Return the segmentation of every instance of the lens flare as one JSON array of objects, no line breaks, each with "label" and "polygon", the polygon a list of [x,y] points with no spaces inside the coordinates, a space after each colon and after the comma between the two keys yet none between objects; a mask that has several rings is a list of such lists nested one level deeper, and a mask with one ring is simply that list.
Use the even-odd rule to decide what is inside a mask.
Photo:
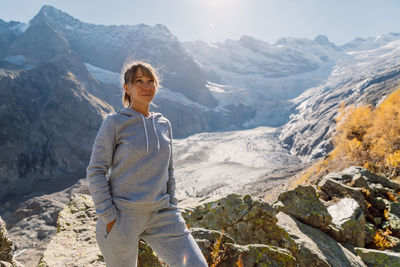
[{"label": "lens flare", "polygon": [[182,260],[183,266],[186,266],[186,260],[187,262],[186,255],[183,256],[183,262]]}]

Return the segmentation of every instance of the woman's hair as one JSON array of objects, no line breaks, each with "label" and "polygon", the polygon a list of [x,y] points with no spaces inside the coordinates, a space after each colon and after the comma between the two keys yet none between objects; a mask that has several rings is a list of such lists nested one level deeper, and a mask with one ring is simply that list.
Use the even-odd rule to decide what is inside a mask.
[{"label": "woman's hair", "polygon": [[[160,80],[156,72],[153,67],[149,64],[145,62],[141,61],[137,61],[126,64],[125,65],[122,72],[123,74],[123,85],[132,83],[135,80],[138,69],[140,69],[142,72],[144,76],[148,77],[153,80],[157,90]],[[124,107],[129,107],[131,103],[131,100],[129,95],[123,89],[123,99],[122,99]]]}]

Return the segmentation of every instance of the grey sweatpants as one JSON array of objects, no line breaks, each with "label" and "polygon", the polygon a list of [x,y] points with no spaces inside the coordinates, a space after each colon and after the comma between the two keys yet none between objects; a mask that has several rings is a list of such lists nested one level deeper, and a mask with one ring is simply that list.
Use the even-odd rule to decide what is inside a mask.
[{"label": "grey sweatpants", "polygon": [[147,242],[160,259],[167,263],[171,267],[180,267],[184,266],[199,267],[204,267],[208,266],[206,261],[197,244],[187,228],[185,222],[177,208],[172,206],[155,212],[148,213],[119,210],[118,217],[109,234],[106,233],[106,226],[101,219],[97,219],[96,232],[96,238],[106,263],[106,267],[136,267],[137,263],[139,238],[141,238]]}]

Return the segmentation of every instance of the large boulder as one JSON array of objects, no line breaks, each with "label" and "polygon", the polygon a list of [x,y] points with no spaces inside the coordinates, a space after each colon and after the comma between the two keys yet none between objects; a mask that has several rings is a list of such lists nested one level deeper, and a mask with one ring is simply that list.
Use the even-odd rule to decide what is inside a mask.
[{"label": "large boulder", "polygon": [[278,247],[260,244],[254,244],[242,246],[235,244],[227,244],[227,255],[235,255],[231,252],[238,251],[240,248],[240,253],[238,257],[228,257],[218,266],[225,267],[237,266],[237,262],[240,260],[243,266],[274,266],[291,267],[297,266],[297,262],[294,256],[288,250]]},{"label": "large boulder", "polygon": [[302,223],[293,217],[280,211],[277,215],[278,220],[277,224],[286,230],[295,241],[299,251],[295,255],[298,262],[299,266],[335,266],[339,267],[356,266],[366,266],[361,260],[361,259],[319,229],[314,228]]},{"label": "large boulder", "polygon": [[291,215],[300,221],[314,227],[322,229],[326,229],[331,222],[332,218],[327,209],[325,205],[320,201],[318,197],[315,189],[311,185],[307,186],[298,185],[294,190],[286,191],[280,194],[278,198],[278,202],[273,205],[275,209]]},{"label": "large boulder", "polygon": [[339,198],[350,197],[357,201],[357,202],[365,213],[367,212],[367,207],[366,205],[364,196],[360,188],[353,188],[344,184],[343,183],[332,178],[326,177],[324,177],[318,184],[321,190],[325,192],[330,198],[335,197]]},{"label": "large boulder", "polygon": [[357,174],[361,174],[362,177],[369,183],[381,184],[382,186],[395,190],[400,190],[400,184],[399,184],[388,179],[371,172],[364,168],[359,166],[352,166],[342,171],[342,176],[348,177],[352,177],[356,175]]},{"label": "large boulder", "polygon": [[289,249],[292,253],[296,251],[296,247],[293,240],[289,236],[282,228],[276,225],[277,220],[275,210],[267,203],[254,199],[248,195],[243,197],[235,194],[232,194],[213,202],[206,203],[193,209],[187,209],[183,214],[183,216],[190,227],[198,227],[207,228],[215,230],[222,230],[231,236],[236,243],[243,245],[258,243]]},{"label": "large boulder", "polygon": [[370,249],[362,248],[355,248],[355,251],[362,259],[367,265],[373,267],[390,266],[394,267],[396,266],[400,266],[400,253]]},{"label": "large boulder", "polygon": [[364,214],[359,205],[354,199],[350,198],[343,198],[337,203],[327,208],[332,217],[332,225],[328,228],[328,232],[335,240],[355,246],[360,247],[364,247],[365,243],[366,234],[366,230],[365,226],[366,222]]}]

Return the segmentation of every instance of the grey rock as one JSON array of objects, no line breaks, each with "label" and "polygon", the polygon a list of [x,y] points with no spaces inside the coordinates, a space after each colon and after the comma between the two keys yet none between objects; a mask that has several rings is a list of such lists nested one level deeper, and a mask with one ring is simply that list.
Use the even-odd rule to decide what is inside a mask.
[{"label": "grey rock", "polygon": [[365,178],[359,173],[357,174],[356,174],[352,177],[352,181],[351,182],[353,187],[364,188],[370,190],[370,188]]},{"label": "grey rock", "polygon": [[354,199],[348,198],[343,198],[337,203],[327,208],[332,217],[332,221],[333,227],[328,228],[328,233],[337,241],[360,247],[364,247],[366,234],[365,229],[365,222],[366,224],[365,216],[358,203]]},{"label": "grey rock", "polygon": [[379,266],[388,266],[393,267],[400,266],[400,253],[384,251],[362,248],[355,248],[356,253],[357,253],[368,266],[378,267]]},{"label": "grey rock", "polygon": [[300,221],[314,227],[319,228],[325,230],[332,220],[331,216],[328,212],[326,207],[322,204],[317,195],[315,188],[311,186],[303,186],[299,185],[293,190],[286,191],[280,194],[278,198],[278,202],[273,205],[273,206],[277,211],[281,211],[285,213],[293,216]]},{"label": "grey rock", "polygon": [[357,202],[365,213],[367,212],[367,208],[365,203],[365,199],[360,188],[353,188],[343,184],[330,178],[324,178],[318,185],[321,189],[323,191],[329,195],[331,197],[337,197],[341,198],[346,197],[350,197],[357,201]]},{"label": "grey rock", "polygon": [[211,229],[219,231],[223,230],[237,243],[243,245],[256,243],[276,246],[287,249],[292,252],[296,249],[294,242],[282,228],[276,225],[277,220],[275,210],[269,204],[253,198],[248,195],[243,197],[235,194],[231,194],[216,201],[210,202],[190,210],[186,210],[182,214],[187,223],[191,227],[198,227]]},{"label": "grey rock", "polygon": [[375,236],[377,231],[376,227],[372,224],[367,222],[365,225],[365,234],[366,232],[365,239],[365,245],[367,245],[373,243],[374,239]]},{"label": "grey rock", "polygon": [[340,267],[355,266],[366,266],[359,258],[339,243],[320,230],[309,226],[280,211],[277,215],[278,220],[277,224],[285,229],[295,241],[298,248],[298,252],[294,254],[298,262],[299,266],[336,266]]},{"label": "grey rock", "polygon": [[390,195],[394,197],[397,201],[398,197],[396,195],[395,190],[389,188],[379,183],[368,183],[369,186],[375,196],[380,196],[386,198],[390,197],[388,196]]},{"label": "grey rock", "polygon": [[370,202],[373,206],[380,210],[384,210],[389,208],[390,204],[390,202],[386,199],[378,196],[371,199]]}]

